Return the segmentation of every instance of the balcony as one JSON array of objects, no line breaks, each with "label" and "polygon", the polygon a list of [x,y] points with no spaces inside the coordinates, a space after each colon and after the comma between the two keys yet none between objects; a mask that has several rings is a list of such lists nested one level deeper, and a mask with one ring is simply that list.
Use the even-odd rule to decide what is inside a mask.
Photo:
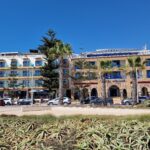
[{"label": "balcony", "polygon": [[125,73],[117,71],[116,72],[106,73],[105,75],[105,79],[125,79],[126,77]]}]

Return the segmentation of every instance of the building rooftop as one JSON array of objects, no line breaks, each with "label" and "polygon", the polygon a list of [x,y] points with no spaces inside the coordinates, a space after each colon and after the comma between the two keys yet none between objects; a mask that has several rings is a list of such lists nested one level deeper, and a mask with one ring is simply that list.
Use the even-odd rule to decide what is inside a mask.
[{"label": "building rooftop", "polygon": [[87,58],[94,57],[104,57],[119,56],[125,56],[140,55],[148,55],[150,54],[150,50],[144,49],[97,49],[96,51],[88,52],[84,52],[79,55],[79,57],[89,57]]},{"label": "building rooftop", "polygon": [[19,52],[2,52],[1,51],[0,56],[12,56],[25,55],[44,55],[36,50],[31,50],[28,52],[23,52],[25,53]]}]

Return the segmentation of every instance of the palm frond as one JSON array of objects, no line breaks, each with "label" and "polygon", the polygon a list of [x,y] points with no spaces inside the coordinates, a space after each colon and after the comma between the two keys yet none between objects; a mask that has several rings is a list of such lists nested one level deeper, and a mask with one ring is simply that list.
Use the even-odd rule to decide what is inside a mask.
[{"label": "palm frond", "polygon": [[141,57],[137,56],[139,57],[136,57],[134,61],[135,61],[135,67],[141,67]]},{"label": "palm frond", "polygon": [[134,67],[134,58],[133,57],[129,57],[128,59],[128,63],[130,67]]}]

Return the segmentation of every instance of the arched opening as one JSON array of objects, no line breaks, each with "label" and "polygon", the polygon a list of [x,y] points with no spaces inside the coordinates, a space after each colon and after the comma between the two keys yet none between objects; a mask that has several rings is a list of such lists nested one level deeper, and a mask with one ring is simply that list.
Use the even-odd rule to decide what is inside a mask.
[{"label": "arched opening", "polygon": [[95,89],[94,87],[91,91],[91,96],[93,96],[97,97],[98,96],[97,91],[96,87]]},{"label": "arched opening", "polygon": [[109,90],[109,96],[112,97],[119,97],[120,95],[120,89],[115,85],[114,85],[110,87]]},{"label": "arched opening", "polygon": [[68,89],[66,91],[66,96],[70,98],[71,98],[71,91],[72,90]]},{"label": "arched opening", "polygon": [[85,87],[82,91],[82,95],[84,99],[88,97],[89,97],[88,89],[86,88]]},{"label": "arched opening", "polygon": [[126,89],[123,89],[123,99],[127,98],[127,93]]},{"label": "arched opening", "polygon": [[79,100],[80,98],[80,90],[77,86],[74,90],[74,100]]},{"label": "arched opening", "polygon": [[143,87],[141,91],[141,96],[149,96],[148,89],[145,87]]}]

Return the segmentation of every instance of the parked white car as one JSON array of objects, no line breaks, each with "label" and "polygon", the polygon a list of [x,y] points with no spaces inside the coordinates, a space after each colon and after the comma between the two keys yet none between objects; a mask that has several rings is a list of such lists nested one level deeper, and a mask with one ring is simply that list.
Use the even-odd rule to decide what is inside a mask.
[{"label": "parked white car", "polygon": [[12,99],[10,98],[2,98],[3,102],[4,100],[5,105],[12,105]]},{"label": "parked white car", "polygon": [[[59,97],[48,101],[47,105],[59,105],[59,102],[60,98]],[[71,104],[71,99],[67,97],[63,97],[63,104],[66,105]]]}]

